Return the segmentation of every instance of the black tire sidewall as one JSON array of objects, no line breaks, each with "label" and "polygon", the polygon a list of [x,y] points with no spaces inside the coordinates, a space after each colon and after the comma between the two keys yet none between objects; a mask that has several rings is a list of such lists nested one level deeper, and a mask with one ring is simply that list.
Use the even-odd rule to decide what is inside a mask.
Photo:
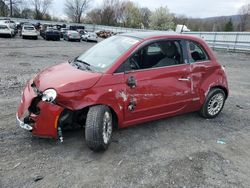
[{"label": "black tire sidewall", "polygon": [[[207,96],[201,112],[203,116],[209,119],[215,118],[215,117],[219,115],[222,110],[224,106],[226,97],[225,93],[222,89],[216,88],[214,89],[213,89],[209,92]],[[219,112],[214,115],[209,114],[208,111],[208,106],[209,102],[214,95],[218,94],[219,93],[223,94],[224,97],[223,104]]]},{"label": "black tire sidewall", "polygon": [[110,144],[111,143],[112,133],[111,131],[111,133],[110,140],[109,138],[108,143],[104,143],[103,136],[103,121],[104,115],[107,111],[111,116],[112,122],[112,126],[113,124],[112,114],[110,110],[107,106],[101,105],[96,106],[90,107],[87,117],[85,130],[85,134],[86,142],[88,146],[91,150],[98,151],[106,150]]}]

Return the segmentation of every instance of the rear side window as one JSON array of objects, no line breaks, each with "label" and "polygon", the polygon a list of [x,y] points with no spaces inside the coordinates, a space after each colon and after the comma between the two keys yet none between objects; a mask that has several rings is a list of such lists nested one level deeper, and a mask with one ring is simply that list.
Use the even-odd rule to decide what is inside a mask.
[{"label": "rear side window", "polygon": [[197,43],[192,41],[187,41],[188,54],[189,58],[189,62],[192,63],[205,61],[209,60],[208,56],[204,49]]}]

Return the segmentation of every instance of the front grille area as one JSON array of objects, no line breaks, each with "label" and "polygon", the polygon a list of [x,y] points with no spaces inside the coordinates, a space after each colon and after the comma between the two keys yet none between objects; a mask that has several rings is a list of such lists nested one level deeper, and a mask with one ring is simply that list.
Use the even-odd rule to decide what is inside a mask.
[{"label": "front grille area", "polygon": [[34,82],[31,84],[31,86],[33,90],[38,96],[42,96],[42,92],[38,90]]},{"label": "front grille area", "polygon": [[39,97],[35,97],[32,101],[30,107],[28,109],[29,112],[34,114],[37,115],[40,113],[40,108],[37,106],[38,104],[41,100],[42,99],[38,96]]}]

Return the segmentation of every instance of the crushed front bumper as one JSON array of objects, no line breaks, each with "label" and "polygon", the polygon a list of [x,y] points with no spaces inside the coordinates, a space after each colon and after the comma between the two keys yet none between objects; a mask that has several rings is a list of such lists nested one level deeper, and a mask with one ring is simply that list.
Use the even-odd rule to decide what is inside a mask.
[{"label": "crushed front bumper", "polygon": [[23,92],[23,94],[21,102],[19,105],[16,117],[16,122],[18,126],[26,130],[27,130],[31,131],[33,135],[41,137],[48,137],[57,138],[58,136],[58,124],[60,116],[64,109],[64,108],[55,104],[45,102],[39,99],[39,98],[31,86],[32,82],[31,80],[26,86]]},{"label": "crushed front bumper", "polygon": [[16,116],[16,124],[20,127],[29,131],[32,131],[33,127],[29,126],[31,125],[26,124],[19,119],[17,114]]}]

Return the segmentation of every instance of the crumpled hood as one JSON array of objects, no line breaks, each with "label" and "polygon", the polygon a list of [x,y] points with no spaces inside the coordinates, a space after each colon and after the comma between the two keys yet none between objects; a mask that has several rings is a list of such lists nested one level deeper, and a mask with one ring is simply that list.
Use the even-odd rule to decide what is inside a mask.
[{"label": "crumpled hood", "polygon": [[57,92],[67,92],[81,90],[90,88],[95,85],[102,75],[101,73],[97,73],[93,72],[80,70],[74,67],[67,62],[61,64],[50,67],[46,69],[41,72],[34,78],[34,82],[36,86],[39,90],[43,92],[45,90],[49,88],[53,88],[57,90]]}]

